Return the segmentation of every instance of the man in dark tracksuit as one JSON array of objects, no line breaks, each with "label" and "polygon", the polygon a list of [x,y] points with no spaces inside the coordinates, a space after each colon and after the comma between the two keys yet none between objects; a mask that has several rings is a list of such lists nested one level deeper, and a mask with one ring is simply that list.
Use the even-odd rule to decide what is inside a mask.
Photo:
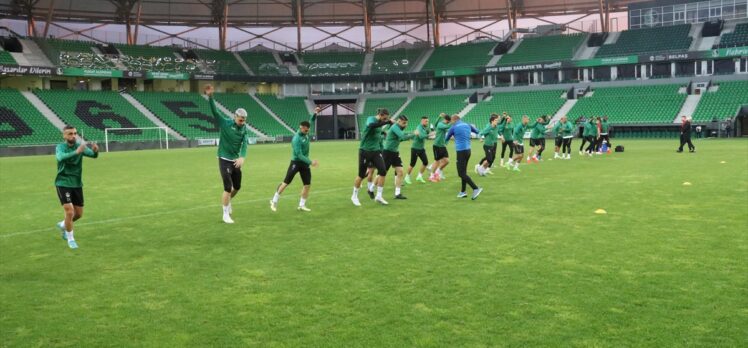
[{"label": "man in dark tracksuit", "polygon": [[691,141],[691,120],[686,115],[681,117],[682,122],[680,130],[680,145],[677,152],[683,152],[683,148],[685,144],[688,144],[689,152],[695,152],[695,147]]}]

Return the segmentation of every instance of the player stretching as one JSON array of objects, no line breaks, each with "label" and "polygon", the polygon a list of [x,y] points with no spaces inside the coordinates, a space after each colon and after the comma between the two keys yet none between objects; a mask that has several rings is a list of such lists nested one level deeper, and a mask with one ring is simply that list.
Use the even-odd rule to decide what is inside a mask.
[{"label": "player stretching", "polygon": [[205,94],[209,97],[209,104],[212,113],[220,130],[220,134],[218,150],[219,170],[223,181],[224,191],[222,196],[223,214],[223,221],[230,224],[234,222],[231,216],[233,212],[231,202],[241,188],[242,173],[241,168],[244,162],[247,150],[247,143],[249,135],[249,131],[246,125],[247,111],[241,107],[235,111],[233,120],[224,116],[217,110],[213,96],[214,90],[211,85],[207,85],[204,90]]},{"label": "player stretching", "polygon": [[[590,156],[592,156],[592,153],[595,147],[595,140],[597,137],[597,122],[595,117],[592,117],[584,123],[583,134],[583,140],[582,144],[580,148],[580,155],[582,155],[586,152]],[[583,153],[582,148],[584,147],[585,143],[589,143],[587,148]]]},{"label": "player stretching", "polygon": [[502,135],[502,141],[501,160],[500,165],[504,167],[504,157],[506,152],[507,146],[509,149],[509,154],[508,163],[512,164],[513,160],[512,158],[514,154],[513,135],[512,118],[505,113],[497,127],[498,132]]},{"label": "player stretching", "polygon": [[446,179],[442,171],[449,163],[449,155],[446,146],[446,134],[451,127],[452,127],[451,118],[448,114],[442,113],[440,115],[436,126],[435,135],[433,146],[434,160],[432,167],[432,173],[429,179],[430,181],[435,182]]},{"label": "player stretching", "polygon": [[408,199],[401,194],[401,190],[403,181],[403,177],[402,160],[399,154],[399,145],[401,141],[407,140],[419,135],[421,135],[417,129],[414,133],[404,133],[403,130],[407,127],[408,119],[406,115],[400,115],[397,119],[397,123],[389,127],[385,140],[383,150],[383,154],[385,165],[385,171],[388,171],[391,166],[395,169],[395,199]]},{"label": "player stretching", "polygon": [[278,187],[270,203],[270,207],[273,212],[277,211],[277,206],[280,196],[286,188],[290,184],[297,173],[299,173],[303,184],[300,200],[297,210],[307,212],[311,211],[305,204],[308,199],[311,181],[311,172],[310,167],[316,167],[319,163],[315,160],[309,160],[309,148],[310,144],[308,135],[311,125],[321,110],[318,106],[309,121],[301,121],[299,129],[292,139],[292,158],[285,179]]},{"label": "player stretching", "polygon": [[[556,124],[554,128],[554,132],[556,135],[556,142],[557,152],[555,158],[566,159],[570,159],[571,147],[571,143],[573,139],[573,133],[574,129],[572,124],[568,120],[566,116],[562,116],[560,122]],[[561,153],[559,157],[558,153],[558,148],[561,147]]]},{"label": "player stretching", "polygon": [[381,140],[382,137],[380,128],[385,125],[393,124],[389,117],[389,111],[386,109],[379,109],[377,116],[368,117],[365,127],[362,131],[360,141],[358,161],[358,174],[354,181],[354,186],[351,198],[352,203],[356,206],[361,206],[358,195],[363,179],[367,174],[367,162],[372,164],[377,170],[377,176],[374,182],[377,189],[375,200],[381,204],[387,205],[388,203],[382,196],[384,182],[386,175],[386,170],[381,150],[382,149]]},{"label": "player stretching", "polygon": [[416,180],[424,184],[423,174],[428,166],[428,160],[424,146],[425,139],[430,135],[427,129],[429,123],[428,116],[423,116],[417,128],[418,135],[413,138],[413,142],[411,148],[411,157],[410,162],[405,179],[405,184],[411,184],[410,174],[411,174],[416,164],[418,159],[420,159],[422,164],[417,177]]},{"label": "player stretching", "polygon": [[524,135],[529,128],[528,124],[530,119],[525,115],[522,119],[521,123],[515,126],[513,135],[514,153],[515,154],[513,166],[509,161],[505,166],[508,169],[520,172],[519,165],[524,155]]},{"label": "player stretching", "polygon": [[63,221],[59,222],[57,225],[61,232],[62,238],[67,241],[69,248],[74,249],[79,248],[74,238],[73,222],[79,220],[83,216],[84,199],[82,187],[82,156],[94,158],[98,157],[98,146],[94,143],[91,148],[87,147],[84,141],[78,142],[76,128],[69,126],[65,126],[63,130],[63,137],[65,142],[57,145],[56,149],[57,171],[55,182],[56,190],[64,211],[65,216]]},{"label": "player stretching", "polygon": [[485,155],[475,167],[475,172],[481,176],[488,174],[493,174],[490,169],[495,159],[496,149],[496,144],[498,137],[498,130],[499,116],[496,114],[492,114],[489,119],[489,124],[481,131],[479,135],[484,136],[484,142],[483,147]]},{"label": "player stretching", "polygon": [[537,118],[535,122],[529,125],[529,127],[531,130],[531,137],[530,144],[532,148],[531,153],[535,153],[530,157],[528,157],[528,162],[531,160],[538,163],[541,158],[543,152],[545,148],[545,133],[547,128],[548,122],[547,116],[542,116]]},{"label": "player stretching", "polygon": [[605,143],[607,144],[608,150],[610,153],[611,143],[610,144],[609,130],[610,126],[607,115],[604,115],[600,122],[600,141],[598,145],[598,153],[602,153],[602,144]]},{"label": "player stretching", "polygon": [[453,136],[455,137],[455,147],[457,154],[457,170],[461,180],[461,190],[457,197],[462,198],[467,197],[466,190],[468,184],[473,190],[471,199],[476,200],[482,191],[472,180],[467,173],[467,168],[471,154],[471,133],[479,134],[479,132],[476,128],[462,121],[459,115],[452,115],[453,125],[447,133],[446,142]]}]

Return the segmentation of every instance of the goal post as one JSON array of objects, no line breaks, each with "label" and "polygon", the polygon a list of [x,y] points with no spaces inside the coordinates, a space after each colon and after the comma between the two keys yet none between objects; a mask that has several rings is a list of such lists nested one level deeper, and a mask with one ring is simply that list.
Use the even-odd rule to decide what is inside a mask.
[{"label": "goal post", "polygon": [[136,128],[105,128],[104,133],[105,139],[105,151],[109,153],[109,146],[110,142],[152,141],[155,142],[158,141],[160,149],[169,149],[169,135],[167,127],[138,127]]}]

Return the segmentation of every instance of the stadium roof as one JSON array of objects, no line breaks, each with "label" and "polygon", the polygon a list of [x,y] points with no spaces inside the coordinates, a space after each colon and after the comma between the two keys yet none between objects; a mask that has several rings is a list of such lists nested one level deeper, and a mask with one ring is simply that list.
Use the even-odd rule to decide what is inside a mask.
[{"label": "stadium roof", "polygon": [[[281,26],[295,26],[297,1],[301,1],[303,26],[363,25],[364,6],[368,6],[372,25],[383,24],[421,23],[426,22],[429,3],[433,1],[442,22],[461,22],[506,19],[510,7],[516,9],[517,17],[543,17],[561,15],[598,13],[601,3],[608,3],[611,12],[626,10],[629,4],[652,1],[648,0],[183,0],[140,0],[142,24],[163,25],[214,26],[223,12],[224,4],[228,4],[228,25],[244,27]],[[37,20],[46,20],[51,11],[51,21],[66,21],[100,23],[122,23],[128,14],[132,17],[136,16],[138,0],[0,0],[0,15],[23,20],[30,11]]]}]

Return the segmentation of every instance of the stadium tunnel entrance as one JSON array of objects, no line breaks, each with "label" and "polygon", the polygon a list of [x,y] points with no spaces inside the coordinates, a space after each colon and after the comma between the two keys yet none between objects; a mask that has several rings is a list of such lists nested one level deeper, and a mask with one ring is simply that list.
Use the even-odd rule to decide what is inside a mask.
[{"label": "stadium tunnel entrance", "polygon": [[314,103],[322,109],[316,121],[316,137],[320,140],[349,139],[356,139],[356,99],[342,99],[338,100],[315,100]]}]

